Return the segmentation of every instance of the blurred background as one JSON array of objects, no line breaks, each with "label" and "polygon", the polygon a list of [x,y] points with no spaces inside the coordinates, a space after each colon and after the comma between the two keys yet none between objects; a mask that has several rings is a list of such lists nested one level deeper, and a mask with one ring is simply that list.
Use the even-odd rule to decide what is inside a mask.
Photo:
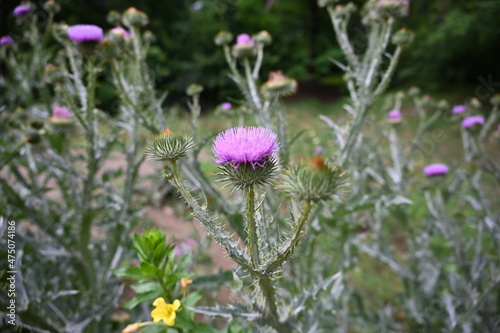
[{"label": "blurred background", "polygon": [[[342,61],[342,55],[335,40],[327,12],[317,6],[317,0],[171,0],[167,1],[145,0],[59,0],[63,10],[56,15],[56,21],[64,21],[70,25],[80,23],[96,24],[106,29],[113,28],[106,20],[107,13],[111,10],[123,11],[132,6],[147,13],[150,18],[149,28],[157,38],[150,50],[149,60],[159,91],[169,90],[168,103],[183,101],[185,87],[194,81],[206,87],[205,102],[214,105],[229,97],[240,97],[227,75],[227,69],[221,49],[213,44],[213,38],[219,30],[227,30],[236,35],[242,33],[255,33],[261,30],[268,30],[275,40],[267,49],[262,74],[267,76],[268,71],[282,69],[286,75],[300,80],[299,97],[315,97],[325,101],[330,101],[343,92],[342,73],[329,61],[333,57]],[[398,25],[409,28],[416,33],[415,42],[404,53],[392,84],[393,90],[418,84],[427,92],[445,92],[452,89],[472,90],[480,83],[478,76],[488,80],[489,76],[500,85],[500,67],[497,62],[500,51],[500,0],[441,0],[437,1],[411,1],[411,14]],[[11,12],[20,1],[9,0],[0,0],[0,35],[20,33]],[[363,25],[351,27],[357,34],[355,46],[356,50],[363,50],[365,42]],[[113,99],[113,91],[106,97],[106,89],[101,89],[103,103]],[[353,0],[358,6],[362,6],[365,0]],[[41,11],[42,1],[34,1]],[[356,17],[351,22],[360,22]]]}]

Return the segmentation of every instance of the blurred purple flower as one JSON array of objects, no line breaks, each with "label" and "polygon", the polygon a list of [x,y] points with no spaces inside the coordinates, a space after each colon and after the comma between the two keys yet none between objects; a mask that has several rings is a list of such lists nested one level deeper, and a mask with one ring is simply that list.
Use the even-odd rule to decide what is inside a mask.
[{"label": "blurred purple flower", "polygon": [[394,123],[400,122],[402,119],[402,115],[400,111],[398,110],[393,110],[388,113],[387,118],[389,122]]},{"label": "blurred purple flower", "polygon": [[323,152],[323,150],[324,150],[322,146],[318,146],[315,148],[315,152],[319,154]]},{"label": "blurred purple flower", "polygon": [[174,252],[175,256],[178,256],[186,254],[191,252],[195,250],[198,245],[197,241],[196,240],[192,238],[187,238],[184,242],[175,245]]},{"label": "blurred purple flower", "polygon": [[8,36],[2,36],[0,39],[0,46],[3,45],[12,44],[14,42],[13,38],[7,35]]},{"label": "blurred purple flower", "polygon": [[25,4],[23,5],[19,5],[14,9],[13,14],[14,16],[19,17],[23,16],[31,12],[31,7],[29,4]]},{"label": "blurred purple flower", "polygon": [[483,116],[479,116],[475,115],[477,116],[470,116],[465,118],[462,122],[462,126],[464,129],[468,129],[477,124],[478,125],[483,125],[485,122],[485,120]]},{"label": "blurred purple flower", "polygon": [[429,177],[439,175],[444,175],[448,173],[449,172],[449,168],[447,165],[443,164],[432,164],[425,167],[424,166],[423,172],[425,175],[425,176]]},{"label": "blurred purple flower", "polygon": [[237,45],[245,45],[254,46],[255,44],[255,43],[251,37],[247,34],[241,34],[237,36]]},{"label": "blurred purple flower", "polygon": [[467,107],[464,105],[457,105],[453,107],[451,111],[453,115],[454,114],[459,114],[463,113],[467,111]]},{"label": "blurred purple flower", "polygon": [[235,127],[227,130],[219,134],[214,141],[213,145],[214,157],[217,164],[227,164],[232,165],[236,171],[240,165],[248,163],[255,169],[257,167],[263,167],[264,162],[271,159],[279,149],[277,141],[277,136],[273,131],[260,127]]},{"label": "blurred purple flower", "polygon": [[226,110],[230,110],[232,108],[232,104],[228,102],[225,102],[220,105],[221,109]]},{"label": "blurred purple flower", "polygon": [[121,27],[116,27],[110,30],[112,31],[110,32],[115,33],[121,35],[126,38],[130,38],[131,35],[130,34],[127,30]]},{"label": "blurred purple flower", "polygon": [[90,42],[100,42],[103,38],[103,31],[100,27],[93,25],[80,24],[72,26],[67,29],[68,37],[77,43]]},{"label": "blurred purple flower", "polygon": [[68,119],[72,117],[72,115],[70,111],[67,108],[59,106],[55,106],[52,110],[52,117]]}]

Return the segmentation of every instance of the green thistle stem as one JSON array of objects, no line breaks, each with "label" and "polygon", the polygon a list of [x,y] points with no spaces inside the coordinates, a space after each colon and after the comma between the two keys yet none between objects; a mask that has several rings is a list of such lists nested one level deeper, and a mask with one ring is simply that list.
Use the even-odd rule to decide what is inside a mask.
[{"label": "green thistle stem", "polygon": [[196,199],[192,195],[189,189],[185,185],[180,173],[180,168],[176,161],[170,161],[172,172],[172,179],[170,179],[172,185],[176,187],[188,205],[191,209],[194,216],[207,231],[208,235],[213,238],[216,242],[228,252],[229,257],[242,267],[253,275],[260,275],[253,268],[247,254],[233,241],[230,235],[226,233],[223,227],[213,218],[209,214],[206,209],[199,206]]},{"label": "green thistle stem", "polygon": [[259,266],[260,262],[258,245],[258,241],[257,228],[255,218],[255,193],[253,187],[249,187],[245,189],[246,206],[245,211],[248,233],[248,246],[251,258],[252,265],[255,270]]},{"label": "green thistle stem", "polygon": [[274,286],[272,285],[271,278],[269,277],[264,277],[260,279],[259,280],[259,284],[261,288],[262,292],[264,296],[273,320],[273,321],[278,322],[279,318],[276,302],[276,294]]},{"label": "green thistle stem", "polygon": [[295,229],[294,235],[290,242],[283,252],[277,256],[275,260],[270,263],[265,270],[265,275],[273,273],[286,262],[293,252],[295,248],[301,239],[307,221],[312,207],[312,203],[308,201],[305,201],[303,206],[301,215]]}]

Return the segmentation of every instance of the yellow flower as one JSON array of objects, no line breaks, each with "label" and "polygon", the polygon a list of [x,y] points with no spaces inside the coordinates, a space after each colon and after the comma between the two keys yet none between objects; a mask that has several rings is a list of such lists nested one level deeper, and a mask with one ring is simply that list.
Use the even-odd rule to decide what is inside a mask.
[{"label": "yellow flower", "polygon": [[192,280],[188,278],[181,278],[180,282],[181,286],[182,291],[183,290],[187,289],[188,285],[192,283]]},{"label": "yellow flower", "polygon": [[167,304],[163,298],[157,298],[152,305],[156,307],[151,313],[151,316],[155,322],[163,321],[167,326],[173,326],[175,322],[176,315],[176,311],[181,305],[180,301],[176,299],[172,304]]}]

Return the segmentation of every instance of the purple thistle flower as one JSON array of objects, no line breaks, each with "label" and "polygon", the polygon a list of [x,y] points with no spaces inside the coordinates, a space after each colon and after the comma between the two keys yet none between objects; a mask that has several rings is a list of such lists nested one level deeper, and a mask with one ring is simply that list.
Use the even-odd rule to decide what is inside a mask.
[{"label": "purple thistle flower", "polygon": [[100,42],[103,38],[103,29],[97,26],[93,25],[80,24],[72,26],[67,29],[68,37],[77,43],[90,42]]},{"label": "purple thistle flower", "polygon": [[29,4],[25,4],[23,5],[19,5],[14,9],[13,14],[14,16],[19,17],[23,16],[31,12],[31,7]]},{"label": "purple thistle flower", "polygon": [[130,38],[131,35],[130,34],[127,30],[121,27],[116,27],[110,30],[112,31],[110,32],[115,33],[121,35],[126,38]]},{"label": "purple thistle flower", "polygon": [[425,167],[424,166],[423,172],[425,176],[430,177],[438,175],[444,175],[448,173],[449,172],[449,168],[447,165],[443,164],[432,164]]},{"label": "purple thistle flower", "polygon": [[214,157],[217,164],[225,164],[232,165],[236,171],[240,165],[247,163],[251,165],[254,170],[257,167],[264,167],[264,162],[273,158],[273,156],[279,149],[277,141],[277,136],[273,131],[260,127],[235,127],[227,130],[219,134],[214,141],[213,145]]},{"label": "purple thistle flower", "polygon": [[70,111],[67,108],[59,106],[55,106],[52,110],[52,117],[57,118],[61,118],[68,119],[72,117],[72,115]]},{"label": "purple thistle flower", "polygon": [[237,43],[235,44],[239,45],[254,46],[255,44],[255,43],[251,37],[247,34],[241,34],[237,36]]},{"label": "purple thistle flower", "polygon": [[13,38],[7,35],[6,36],[2,36],[0,39],[0,46],[4,45],[11,44],[14,42]]},{"label": "purple thistle flower", "polygon": [[462,121],[462,126],[464,129],[468,129],[477,124],[478,125],[483,125],[485,122],[485,120],[483,116],[479,116],[475,115],[477,116],[470,116],[466,118]]},{"label": "purple thistle flower", "polygon": [[220,105],[221,109],[226,110],[230,110],[232,108],[232,104],[228,102],[225,102]]},{"label": "purple thistle flower", "polygon": [[323,150],[324,150],[322,146],[318,146],[315,148],[315,152],[319,154],[323,152]]},{"label": "purple thistle flower", "polygon": [[451,111],[452,114],[459,114],[463,113],[467,111],[467,107],[464,105],[457,105],[453,107]]},{"label": "purple thistle flower", "polygon": [[393,110],[389,112],[387,116],[388,121],[392,123],[400,122],[402,118],[402,115],[400,111],[398,110]]}]

